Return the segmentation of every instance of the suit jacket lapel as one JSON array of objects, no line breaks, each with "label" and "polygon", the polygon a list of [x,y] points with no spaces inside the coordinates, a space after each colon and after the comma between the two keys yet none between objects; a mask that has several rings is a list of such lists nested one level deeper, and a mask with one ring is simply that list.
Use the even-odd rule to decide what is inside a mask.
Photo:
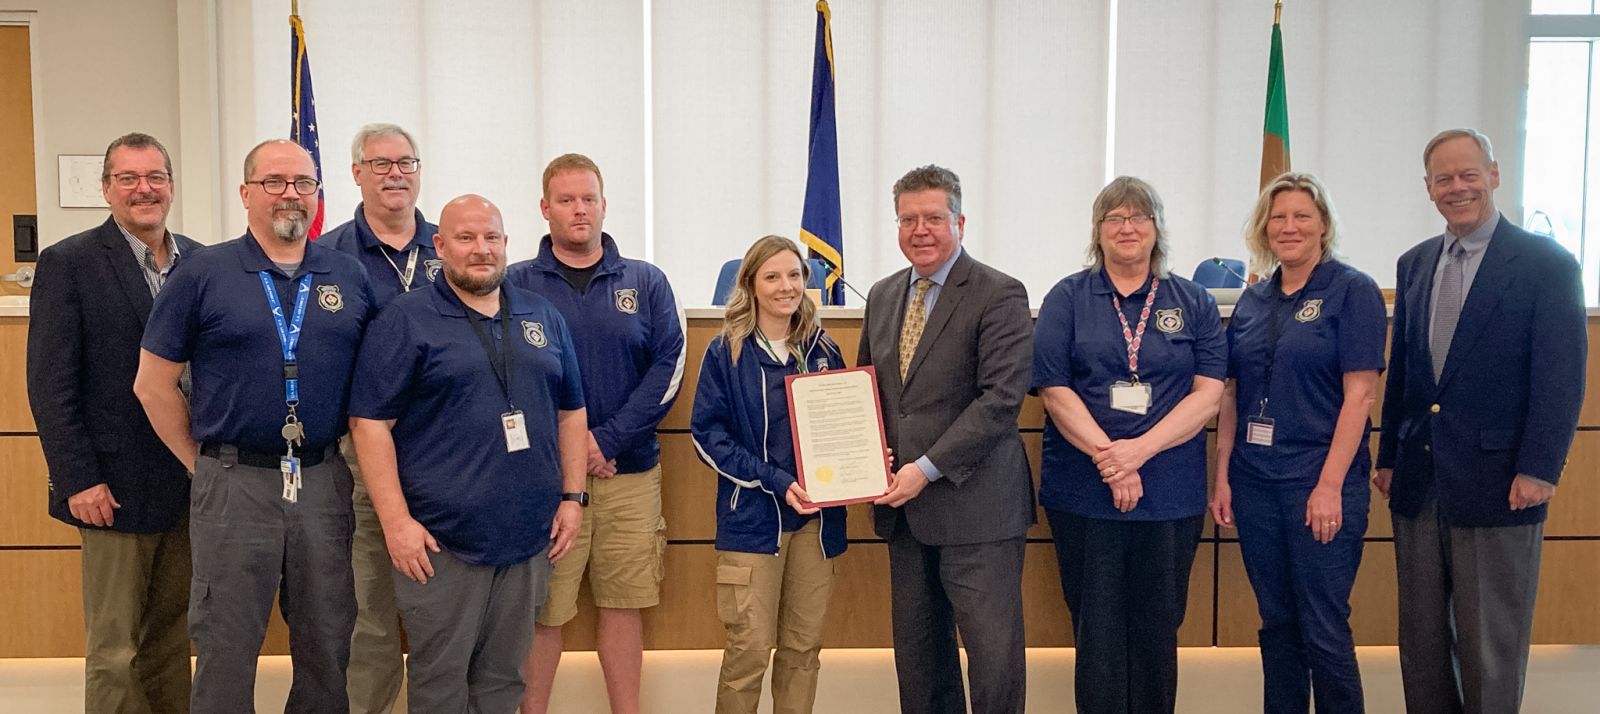
[{"label": "suit jacket lapel", "polygon": [[1439,382],[1442,388],[1459,369],[1464,355],[1470,353],[1475,343],[1489,323],[1491,315],[1503,296],[1515,270],[1513,264],[1520,252],[1516,236],[1505,229],[1508,224],[1502,217],[1480,263],[1463,306]]},{"label": "suit jacket lapel", "polygon": [[109,219],[100,227],[98,235],[101,245],[105,249],[110,271],[116,278],[128,300],[133,312],[141,327],[145,324],[149,316],[153,302],[150,291],[141,272],[142,268],[135,259],[128,243],[113,219]]},{"label": "suit jacket lapel", "polygon": [[[872,336],[878,347],[878,355],[887,350],[888,359],[874,359],[880,366],[878,376],[879,382],[894,385],[894,393],[898,394],[902,384],[899,375],[899,352],[898,347],[899,337],[903,324],[910,270],[909,268],[893,273],[889,279],[889,288],[884,299],[885,319],[875,320],[878,333]],[[866,329],[873,329],[874,325],[867,325]]]},{"label": "suit jacket lapel", "polygon": [[[1405,286],[1407,304],[1412,306],[1412,317],[1406,326],[1408,343],[1420,354],[1422,363],[1431,365],[1432,361],[1430,343],[1433,281],[1442,249],[1442,239],[1437,238],[1429,242],[1430,247],[1420,258],[1413,269],[1410,285]],[[1425,371],[1432,377],[1432,367]]]},{"label": "suit jacket lapel", "polygon": [[913,355],[911,364],[906,373],[907,383],[924,361],[938,335],[946,325],[964,293],[963,287],[969,275],[972,259],[964,253],[956,261],[947,277],[944,285],[940,287],[938,297],[932,312],[928,316],[924,329]]}]

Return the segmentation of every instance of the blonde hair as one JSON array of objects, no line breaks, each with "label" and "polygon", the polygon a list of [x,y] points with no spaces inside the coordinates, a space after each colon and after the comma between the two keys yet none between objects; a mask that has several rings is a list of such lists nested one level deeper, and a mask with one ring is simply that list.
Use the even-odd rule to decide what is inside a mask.
[{"label": "blonde hair", "polygon": [[1125,206],[1151,216],[1156,230],[1155,241],[1150,258],[1150,267],[1152,274],[1159,278],[1167,278],[1168,237],[1164,217],[1163,203],[1152,185],[1141,179],[1129,176],[1119,176],[1110,183],[1097,195],[1092,208],[1090,241],[1086,255],[1091,269],[1100,270],[1104,265],[1104,253],[1100,241],[1100,225],[1110,211]]},{"label": "blonde hair", "polygon": [[1250,271],[1258,275],[1269,275],[1280,263],[1271,251],[1267,230],[1273,202],[1279,194],[1294,191],[1306,193],[1313,201],[1321,215],[1325,228],[1321,241],[1322,256],[1320,263],[1335,259],[1338,242],[1338,219],[1329,193],[1320,180],[1312,174],[1300,172],[1285,172],[1274,179],[1260,193],[1251,218],[1246,227],[1245,241],[1251,257]]},{"label": "blonde hair", "polygon": [[564,171],[587,171],[595,174],[602,198],[604,194],[604,181],[602,173],[598,167],[589,157],[576,153],[568,153],[557,157],[548,164],[542,175],[542,193],[545,198],[549,198],[549,188],[550,182],[555,175]]},{"label": "blonde hair", "polygon": [[[754,287],[757,272],[768,259],[784,251],[793,253],[800,262],[803,276],[809,280],[809,267],[795,242],[783,236],[767,235],[757,240],[747,251],[738,270],[731,294],[726,305],[723,325],[720,334],[728,346],[733,363],[737,365],[744,342],[757,328],[758,307]],[[791,352],[798,355],[802,344],[813,336],[820,327],[815,304],[809,299],[802,299],[798,309],[790,318],[789,330],[785,342]]]}]

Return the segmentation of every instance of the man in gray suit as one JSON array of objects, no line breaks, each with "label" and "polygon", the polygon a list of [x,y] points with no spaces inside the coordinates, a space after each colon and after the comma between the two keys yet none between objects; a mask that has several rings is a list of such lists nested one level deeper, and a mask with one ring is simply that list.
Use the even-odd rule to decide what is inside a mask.
[{"label": "man in gray suit", "polygon": [[902,711],[908,714],[965,713],[967,709],[956,639],[958,632],[968,651],[973,714],[1021,713],[1025,703],[1025,665],[1021,586],[1026,530],[1036,520],[1029,468],[1015,421],[1031,378],[1032,327],[1025,287],[1020,282],[965,255],[961,248],[964,226],[959,178],[950,170],[932,165],[911,170],[893,186],[900,248],[912,265],[878,282],[869,293],[857,364],[878,366],[878,383],[887,437],[897,462],[890,491],[875,502],[875,531],[888,541],[893,599],[893,635]]}]

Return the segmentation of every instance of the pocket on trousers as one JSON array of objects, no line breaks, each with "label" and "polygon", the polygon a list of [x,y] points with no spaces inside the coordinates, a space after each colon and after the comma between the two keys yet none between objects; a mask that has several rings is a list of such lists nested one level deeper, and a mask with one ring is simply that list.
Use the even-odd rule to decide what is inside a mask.
[{"label": "pocket on trousers", "polygon": [[716,574],[717,581],[716,592],[718,614],[723,623],[731,627],[740,623],[749,609],[750,591],[750,583],[752,579],[753,567],[745,566],[718,564]]}]

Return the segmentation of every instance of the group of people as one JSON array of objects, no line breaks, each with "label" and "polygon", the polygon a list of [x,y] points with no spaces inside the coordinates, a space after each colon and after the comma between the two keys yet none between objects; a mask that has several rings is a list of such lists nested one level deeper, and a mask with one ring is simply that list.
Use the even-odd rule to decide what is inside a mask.
[{"label": "group of people", "polygon": [[[415,207],[422,165],[414,138],[395,125],[369,124],[353,140],[352,173],[364,197],[352,220],[315,242],[305,240],[320,186],[308,155],[289,141],[262,142],[244,160],[245,236],[207,249],[164,228],[174,180],[164,148],[141,133],[111,143],[102,179],[111,219],[42,253],[29,342],[29,392],[51,473],[51,514],[82,529],[89,711],[250,711],[256,658],[275,597],[289,626],[294,673],[288,711],[388,711],[405,674],[412,711],[544,711],[585,572],[598,607],[597,644],[612,712],[638,712],[642,638],[639,610],[658,603],[664,534],[656,428],[676,398],[684,367],[684,331],[670,286],[655,266],[621,257],[604,224],[601,170],[581,154],[558,156],[544,172],[540,207],[551,228],[534,260],[506,267],[504,224],[494,203],[473,194],[449,201],[431,225]],[[1075,701],[1080,712],[1175,712],[1178,634],[1205,515],[1236,531],[1259,611],[1266,711],[1363,711],[1348,605],[1368,525],[1369,479],[1389,500],[1395,526],[1402,675],[1408,712],[1512,712],[1521,705],[1545,516],[1573,439],[1584,386],[1587,334],[1579,268],[1569,252],[1506,221],[1493,204],[1499,175],[1488,138],[1464,128],[1440,133],[1423,149],[1424,182],[1447,227],[1400,258],[1386,360],[1386,306],[1376,281],[1338,256],[1339,222],[1327,187],[1311,173],[1284,173],[1262,190],[1243,238],[1262,279],[1244,290],[1225,326],[1213,296],[1167,268],[1170,246],[1163,201],[1147,181],[1120,176],[1093,200],[1086,266],[1056,283],[1033,318],[1024,285],[966,253],[959,177],[934,164],[910,170],[892,188],[899,246],[910,264],[876,283],[867,298],[855,366],[874,366],[885,432],[888,490],[874,502],[873,528],[888,544],[900,710],[913,713],[1023,712],[1026,690],[1022,581],[1026,531],[1036,520],[1035,489],[1016,420],[1025,394],[1039,395],[1047,415],[1037,498],[1049,522],[1076,645]],[[784,377],[850,366],[805,293],[808,265],[792,239],[766,235],[748,248],[695,390],[690,430],[699,456],[717,475],[715,608],[728,633],[716,695],[717,712],[756,712],[769,668],[775,712],[812,711],[836,560],[848,547],[843,506],[816,507],[798,480]],[[1376,460],[1368,447],[1379,379],[1388,370]],[[1208,496],[1206,425],[1216,419],[1215,482]],[[411,656],[402,666],[398,628],[403,620]],[[199,655],[190,690],[188,639]]]}]

